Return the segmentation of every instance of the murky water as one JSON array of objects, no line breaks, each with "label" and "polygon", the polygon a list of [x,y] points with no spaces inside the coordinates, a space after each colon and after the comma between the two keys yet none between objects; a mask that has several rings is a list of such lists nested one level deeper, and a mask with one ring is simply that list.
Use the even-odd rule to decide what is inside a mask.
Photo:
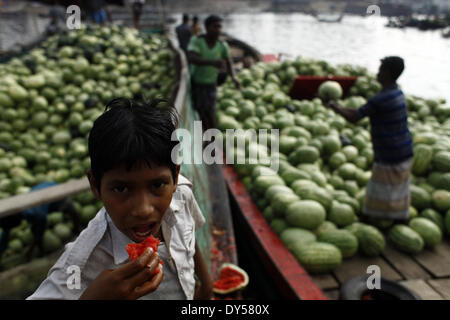
[{"label": "murky water", "polygon": [[325,60],[331,63],[349,63],[366,67],[372,72],[376,73],[381,58],[390,55],[397,55],[404,58],[406,67],[404,72],[398,81],[406,93],[432,98],[445,97],[450,104],[450,39],[444,39],[438,31],[425,32],[410,28],[404,29],[398,29],[386,28],[387,19],[382,17],[371,17],[345,16],[341,23],[329,23],[319,22],[311,16],[299,13],[285,14],[261,13],[263,14],[235,14],[227,16],[224,22],[224,31],[252,45],[263,53],[283,53],[294,57],[300,55]]}]

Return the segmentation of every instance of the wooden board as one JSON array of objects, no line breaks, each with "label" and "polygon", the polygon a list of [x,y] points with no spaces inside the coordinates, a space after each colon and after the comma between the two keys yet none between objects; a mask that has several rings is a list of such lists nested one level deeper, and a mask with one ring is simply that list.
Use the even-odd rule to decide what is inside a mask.
[{"label": "wooden board", "polygon": [[367,275],[367,267],[371,265],[375,265],[380,266],[381,276],[387,279],[396,281],[403,280],[402,276],[389,265],[383,258],[379,257],[367,257],[358,255],[348,259],[345,259],[341,265],[333,272],[341,285],[343,283],[351,278],[360,276]]},{"label": "wooden board", "polygon": [[428,280],[428,282],[430,285],[432,287],[438,292],[441,294],[444,299],[449,300],[450,300],[450,278],[446,278],[448,279],[438,279]]},{"label": "wooden board", "polygon": [[0,200],[0,218],[20,212],[28,208],[38,206],[45,203],[53,202],[90,189],[87,177],[76,180],[72,180],[61,184],[25,194],[11,197],[6,199]]},{"label": "wooden board", "polygon": [[392,265],[394,266],[395,270],[399,272],[405,279],[428,279],[432,276],[423,268],[409,255],[399,251],[387,242],[385,249],[383,253],[384,258]]},{"label": "wooden board", "polygon": [[435,278],[450,277],[450,244],[445,240],[437,245],[434,250],[426,249],[413,257],[417,261],[435,277]]},{"label": "wooden board", "polygon": [[399,282],[400,284],[413,291],[418,295],[424,300],[443,300],[442,296],[428,284],[423,280],[419,279],[415,279],[417,280],[411,280],[403,281]]},{"label": "wooden board", "polygon": [[322,275],[311,275],[311,277],[315,284],[322,290],[338,289],[339,288],[339,284],[332,274],[324,274]]}]

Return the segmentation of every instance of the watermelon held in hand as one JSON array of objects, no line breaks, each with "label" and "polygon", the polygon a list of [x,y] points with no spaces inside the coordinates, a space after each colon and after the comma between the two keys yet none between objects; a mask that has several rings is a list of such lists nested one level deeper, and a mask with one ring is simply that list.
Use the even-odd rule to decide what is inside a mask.
[{"label": "watermelon held in hand", "polygon": [[326,81],[320,85],[318,89],[318,96],[323,99],[337,100],[338,99],[342,97],[343,91],[341,86],[338,82],[334,81]]},{"label": "watermelon held in hand", "polygon": [[244,270],[233,264],[229,263],[225,263],[220,267],[219,279],[213,283],[213,292],[219,294],[227,294],[244,288],[248,285],[249,279],[248,275]]},{"label": "watermelon held in hand", "polygon": [[[144,252],[149,247],[153,249],[153,252],[157,252],[158,247],[160,243],[160,240],[150,235],[149,237],[144,240],[140,243],[131,243],[127,244],[126,249],[127,252],[131,261],[133,261],[139,258]],[[159,271],[159,269],[157,268],[155,272],[156,275]],[[160,258],[160,262],[162,265],[162,261]]]}]

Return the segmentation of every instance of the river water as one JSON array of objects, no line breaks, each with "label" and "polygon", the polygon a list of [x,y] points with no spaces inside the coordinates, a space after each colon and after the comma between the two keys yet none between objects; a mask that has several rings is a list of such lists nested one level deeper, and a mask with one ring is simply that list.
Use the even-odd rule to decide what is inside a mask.
[{"label": "river water", "polygon": [[450,104],[450,39],[443,38],[439,31],[430,31],[424,32],[414,28],[396,29],[384,27],[388,18],[380,17],[373,17],[345,16],[341,23],[327,23],[317,21],[314,17],[300,13],[285,14],[265,13],[258,14],[233,14],[226,17],[223,24],[223,31],[253,46],[263,53],[284,54],[293,58],[299,55],[312,58],[322,59],[334,64],[347,63],[363,66],[376,73],[379,65],[379,61],[383,56],[396,55],[403,57],[405,61],[405,70],[398,82],[406,93],[428,98],[444,97]]}]

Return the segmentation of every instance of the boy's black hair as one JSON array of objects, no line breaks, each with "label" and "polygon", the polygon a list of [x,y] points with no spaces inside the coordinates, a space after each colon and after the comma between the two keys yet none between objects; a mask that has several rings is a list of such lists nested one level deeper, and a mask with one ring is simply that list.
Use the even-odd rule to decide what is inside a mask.
[{"label": "boy's black hair", "polygon": [[401,57],[395,56],[390,56],[382,59],[381,60],[381,66],[387,69],[390,74],[393,79],[393,80],[397,80],[402,73],[404,69],[404,61]]},{"label": "boy's black hair", "polygon": [[182,19],[184,23],[188,22],[189,20],[190,19],[188,14],[183,14]]},{"label": "boy's black hair", "polygon": [[223,20],[222,18],[216,15],[211,15],[207,17],[204,22],[205,28],[207,28],[211,25],[217,22],[222,22]]},{"label": "boy's black hair", "polygon": [[163,102],[168,102],[162,99],[156,99],[148,103],[139,103],[130,99],[118,98],[112,100],[106,105],[104,113],[96,119],[89,135],[88,144],[92,173],[96,181],[97,187],[100,193],[101,179],[106,172],[122,164],[126,165],[127,170],[140,161],[144,160],[149,165],[150,161],[160,165],[168,166],[175,180],[177,164],[172,161],[171,154],[173,149],[179,142],[178,140],[172,141],[172,135],[178,125],[178,117],[175,108]]},{"label": "boy's black hair", "polygon": [[193,22],[198,22],[199,21],[199,17],[198,16],[194,16],[193,18]]}]

